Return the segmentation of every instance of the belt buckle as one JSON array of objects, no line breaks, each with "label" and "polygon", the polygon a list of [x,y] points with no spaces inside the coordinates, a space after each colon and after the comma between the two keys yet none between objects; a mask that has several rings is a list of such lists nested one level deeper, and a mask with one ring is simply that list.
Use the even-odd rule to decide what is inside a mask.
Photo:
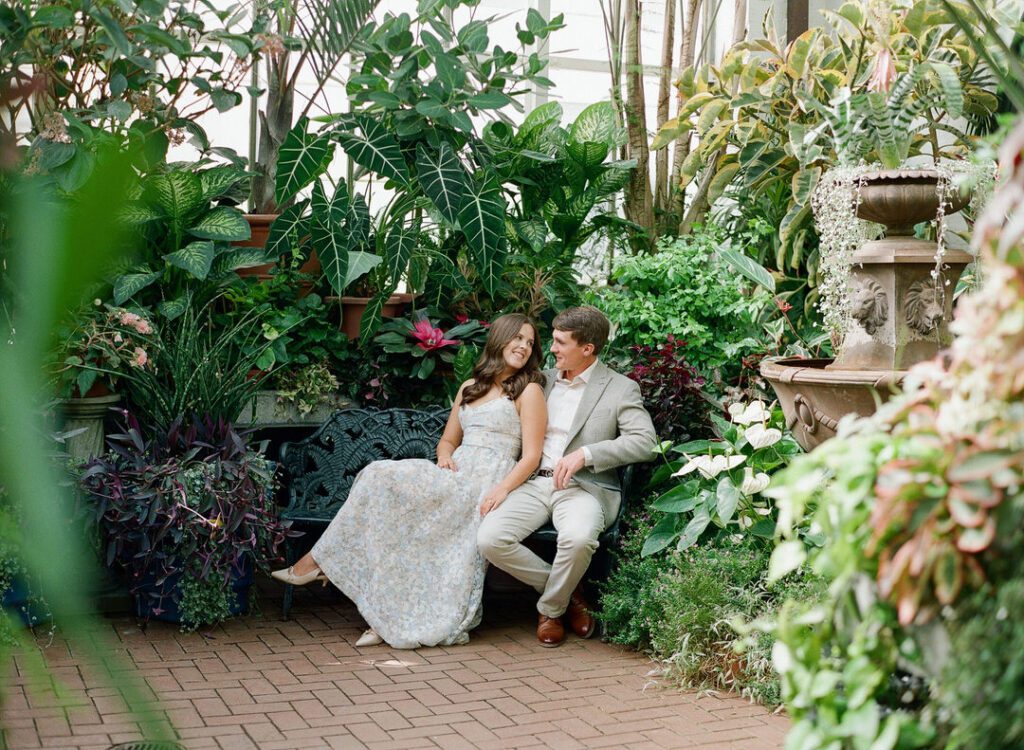
[{"label": "belt buckle", "polygon": [[554,469],[540,469],[535,472],[535,477],[552,478],[554,474]]}]

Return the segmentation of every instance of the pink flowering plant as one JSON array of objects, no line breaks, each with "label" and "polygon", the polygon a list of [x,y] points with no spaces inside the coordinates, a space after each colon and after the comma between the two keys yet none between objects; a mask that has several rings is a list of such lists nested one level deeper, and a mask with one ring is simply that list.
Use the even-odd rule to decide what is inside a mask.
[{"label": "pink flowering plant", "polygon": [[53,365],[58,395],[63,398],[83,397],[98,383],[112,390],[120,379],[134,371],[153,369],[151,358],[154,344],[154,328],[146,316],[123,308],[102,304],[94,306],[83,318],[63,331],[57,352],[59,360]]},{"label": "pink flowering plant", "polygon": [[427,379],[435,369],[439,361],[453,364],[460,349],[464,344],[481,345],[486,337],[486,327],[480,321],[466,319],[445,330],[429,318],[425,312],[418,311],[414,320],[403,318],[388,321],[382,325],[381,331],[374,340],[386,353],[411,356],[413,360],[411,375],[421,379]]}]

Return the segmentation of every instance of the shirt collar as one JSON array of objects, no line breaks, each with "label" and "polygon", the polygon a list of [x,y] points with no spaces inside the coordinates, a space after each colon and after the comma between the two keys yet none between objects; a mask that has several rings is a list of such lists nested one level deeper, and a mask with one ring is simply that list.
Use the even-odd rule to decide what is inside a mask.
[{"label": "shirt collar", "polygon": [[573,383],[580,382],[587,383],[589,380],[599,360],[595,359],[595,361],[582,372],[575,377],[572,381],[567,380],[564,375],[564,371],[558,371],[558,381],[566,383]]}]

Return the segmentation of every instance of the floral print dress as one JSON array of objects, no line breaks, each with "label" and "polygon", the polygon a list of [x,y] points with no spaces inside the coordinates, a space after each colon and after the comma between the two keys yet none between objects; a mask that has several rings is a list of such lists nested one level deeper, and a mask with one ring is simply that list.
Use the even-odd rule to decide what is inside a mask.
[{"label": "floral print dress", "polygon": [[314,560],[334,585],[355,603],[367,623],[392,647],[411,649],[423,646],[462,644],[468,642],[468,631],[480,624],[485,563],[477,549],[477,530],[480,522],[479,505],[484,494],[508,474],[521,453],[521,424],[515,404],[505,396],[479,404],[462,406],[458,414],[464,437],[453,458],[457,471],[442,469],[425,459],[374,461],[360,472],[343,506],[312,550]]}]

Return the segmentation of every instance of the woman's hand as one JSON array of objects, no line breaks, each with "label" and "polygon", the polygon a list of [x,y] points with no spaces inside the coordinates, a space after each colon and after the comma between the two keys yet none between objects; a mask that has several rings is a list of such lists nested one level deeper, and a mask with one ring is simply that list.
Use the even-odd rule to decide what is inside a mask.
[{"label": "woman's hand", "polygon": [[509,491],[499,486],[496,486],[485,494],[480,506],[480,515],[483,517],[496,508],[507,498]]},{"label": "woman's hand", "polygon": [[447,456],[438,458],[437,462],[437,466],[443,469],[447,469],[453,471],[453,472],[457,471],[457,467],[453,460],[451,456]]}]

